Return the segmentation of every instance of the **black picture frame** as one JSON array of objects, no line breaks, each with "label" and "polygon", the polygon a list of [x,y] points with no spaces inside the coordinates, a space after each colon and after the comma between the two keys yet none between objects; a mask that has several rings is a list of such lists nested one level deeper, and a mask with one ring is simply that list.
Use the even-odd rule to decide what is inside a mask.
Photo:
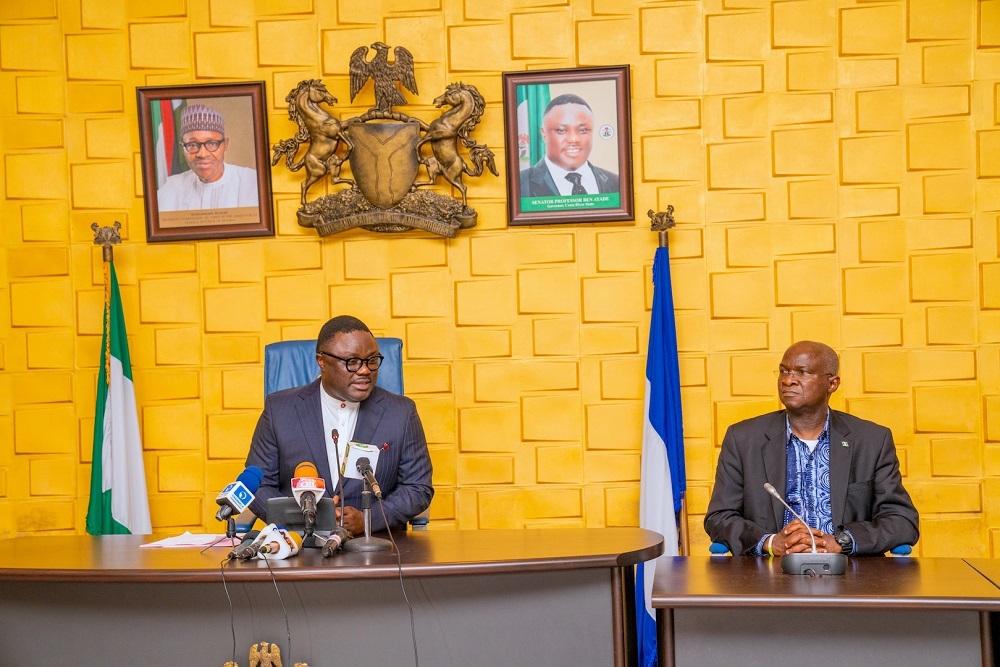
[{"label": "black picture frame", "polygon": [[[502,73],[507,173],[508,221],[510,225],[562,224],[634,220],[633,205],[629,66],[614,66]],[[558,168],[574,163],[582,150],[584,159],[590,166],[598,192],[579,196],[561,192],[561,188],[573,188],[572,183],[556,185],[543,157],[549,155],[552,161],[565,161]],[[585,138],[571,136],[578,133],[566,129],[568,124],[546,130],[546,121],[557,122],[545,111],[552,101],[557,102],[553,109],[567,104],[566,109],[579,109],[580,105],[564,95],[586,102],[593,118],[589,146]],[[572,154],[558,148],[557,131],[568,140]]]},{"label": "black picture frame", "polygon": [[[148,242],[274,236],[274,227],[264,81],[251,82],[147,87],[137,87],[137,100],[147,236]],[[198,176],[201,168],[188,160],[186,151],[180,146],[182,108],[197,104],[204,105],[219,113],[224,120],[225,142],[221,158],[204,147],[198,147],[198,161],[217,159],[223,162],[228,173],[224,193],[220,186],[207,189]],[[221,194],[223,205],[205,205],[208,201],[217,200]]]}]

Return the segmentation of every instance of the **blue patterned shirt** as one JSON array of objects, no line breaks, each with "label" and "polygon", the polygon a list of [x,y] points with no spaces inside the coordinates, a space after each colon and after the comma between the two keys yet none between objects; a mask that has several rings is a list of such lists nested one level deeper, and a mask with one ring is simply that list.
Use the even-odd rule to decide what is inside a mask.
[{"label": "blue patterned shirt", "polygon": [[[809,527],[817,529],[830,535],[834,534],[832,515],[830,484],[830,454],[829,411],[827,419],[814,450],[810,452],[808,445],[794,434],[786,417],[786,480],[785,499],[806,522]],[[766,534],[751,553],[755,555],[765,555],[765,543],[771,534]],[[784,509],[783,525],[787,525],[795,518],[789,510]],[[844,552],[850,553],[853,548]]]}]

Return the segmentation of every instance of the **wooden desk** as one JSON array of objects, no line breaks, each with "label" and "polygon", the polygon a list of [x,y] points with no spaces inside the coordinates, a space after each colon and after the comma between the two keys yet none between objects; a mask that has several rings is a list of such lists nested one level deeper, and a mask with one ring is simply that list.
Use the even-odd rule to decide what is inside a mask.
[{"label": "wooden desk", "polygon": [[1000,611],[1000,589],[959,558],[850,558],[846,575],[815,577],[782,574],[779,559],[744,557],[663,558],[656,567],[651,604],[656,608],[661,650],[660,664],[668,667],[711,664],[770,665],[805,660],[846,665],[992,665],[992,644],[989,629],[989,611]]},{"label": "wooden desk", "polygon": [[[281,647],[283,664],[374,666],[415,664],[410,615],[400,587],[400,571],[412,612],[420,664],[435,667],[453,665],[626,665],[635,660],[634,618],[632,566],[663,553],[662,536],[639,528],[581,529],[410,532],[396,537],[402,566],[391,553],[341,553],[324,560],[318,549],[309,549],[296,558],[272,563],[273,576],[263,561],[221,563],[229,549],[219,547],[202,554],[196,549],[139,549],[155,537],[30,537],[0,540],[0,636],[4,667],[39,665],[179,665],[220,666],[234,656],[229,597],[235,613],[236,659],[245,666],[251,643],[273,641]],[[287,612],[291,636],[290,656],[282,605]]]}]

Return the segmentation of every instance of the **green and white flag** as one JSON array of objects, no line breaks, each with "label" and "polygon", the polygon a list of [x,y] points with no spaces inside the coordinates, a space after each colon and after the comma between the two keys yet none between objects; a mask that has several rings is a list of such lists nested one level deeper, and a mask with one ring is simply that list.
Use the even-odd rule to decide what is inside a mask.
[{"label": "green and white flag", "polygon": [[94,444],[90,499],[86,521],[87,532],[93,535],[114,534],[148,534],[152,532],[146,488],[138,415],[119,287],[112,262],[105,262],[105,305],[101,360],[95,410]]}]

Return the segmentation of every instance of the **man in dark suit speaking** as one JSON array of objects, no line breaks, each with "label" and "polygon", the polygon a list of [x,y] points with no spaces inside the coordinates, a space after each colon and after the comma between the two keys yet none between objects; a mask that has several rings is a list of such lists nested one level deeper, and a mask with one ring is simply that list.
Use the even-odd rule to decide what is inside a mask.
[{"label": "man in dark suit speaking", "polygon": [[588,103],[582,98],[573,94],[564,94],[553,98],[544,110],[541,132],[546,146],[546,155],[534,165],[520,173],[520,197],[562,196],[619,192],[619,178],[616,173],[599,168],[588,161],[592,148],[594,129],[594,114]]},{"label": "man in dark suit speaking", "polygon": [[[915,543],[918,538],[918,513],[902,484],[897,455],[889,428],[829,408],[830,396],[839,388],[839,361],[833,349],[822,343],[801,340],[787,349],[777,370],[779,398],[786,409],[750,419],[731,426],[725,435],[717,467],[715,485],[703,525],[713,541],[725,543],[734,555],[773,555],[811,551],[813,534],[818,551],[854,555],[879,555],[899,545]],[[804,525],[764,490],[764,483],[770,483],[809,525]]]},{"label": "man in dark suit speaking", "polygon": [[[337,451],[342,456],[349,441],[373,445],[380,449],[375,466],[375,475],[383,494],[382,506],[390,528],[405,528],[406,523],[428,507],[433,495],[431,462],[424,433],[413,400],[376,387],[377,373],[382,360],[377,342],[365,324],[352,316],[338,316],[323,325],[317,340],[316,357],[320,378],[307,385],[268,394],[253,436],[246,464],[258,466],[263,472],[263,479],[250,509],[261,518],[265,517],[267,499],[275,497],[292,497],[291,480],[299,463],[310,462],[315,465],[331,496],[337,492]],[[362,481],[344,477],[344,526],[355,535],[363,533],[363,515],[360,509]],[[386,523],[376,505],[371,512],[372,531],[385,530]]]}]

